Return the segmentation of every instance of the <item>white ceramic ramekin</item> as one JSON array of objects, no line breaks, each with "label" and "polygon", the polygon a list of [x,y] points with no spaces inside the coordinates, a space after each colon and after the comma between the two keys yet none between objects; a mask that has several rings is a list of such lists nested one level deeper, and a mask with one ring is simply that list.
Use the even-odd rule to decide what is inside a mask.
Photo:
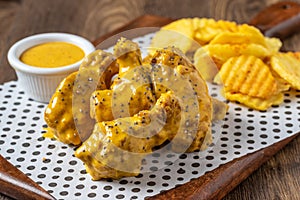
[{"label": "white ceramic ramekin", "polygon": [[20,61],[20,57],[23,52],[29,48],[42,43],[49,42],[61,41],[70,43],[76,45],[81,48],[84,52],[86,56],[95,50],[95,48],[91,42],[82,37],[75,35],[64,33],[45,33],[43,34],[39,34],[27,37],[17,42],[9,49],[8,54],[8,60],[11,66],[15,69],[20,85],[24,89],[26,94],[31,98],[37,101],[48,103],[56,88],[61,81],[68,75],[73,72],[78,70],[82,60],[70,65],[54,68],[42,68],[30,66]]}]

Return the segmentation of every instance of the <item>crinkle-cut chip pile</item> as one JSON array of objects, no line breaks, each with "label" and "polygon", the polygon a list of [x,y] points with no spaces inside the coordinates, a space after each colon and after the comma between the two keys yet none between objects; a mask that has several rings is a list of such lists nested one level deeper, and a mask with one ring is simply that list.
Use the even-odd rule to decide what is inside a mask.
[{"label": "crinkle-cut chip pile", "polygon": [[[174,22],[166,26],[169,31],[171,30],[180,34],[180,39],[175,43],[168,39],[168,36],[163,33],[164,27],[154,35],[151,45],[154,47],[159,47],[157,41],[163,40],[165,45],[173,45],[181,49],[185,52],[194,52],[194,64],[202,74],[210,80],[214,79],[219,84],[224,84],[224,96],[231,101],[237,101],[251,108],[258,110],[266,110],[273,105],[279,105],[283,100],[283,93],[291,88],[296,89],[300,89],[300,52],[293,52],[283,53],[279,51],[283,43],[279,39],[266,37],[256,28],[250,25],[221,20],[217,21],[213,19],[201,18],[185,18]],[[186,43],[182,38],[191,38]],[[195,42],[198,42],[198,48],[195,48]],[[189,30],[187,34],[184,30]],[[193,33],[189,33],[192,29]]]},{"label": "crinkle-cut chip pile", "polygon": [[45,119],[49,128],[57,139],[65,143],[79,146],[74,154],[85,163],[86,170],[94,179],[111,178],[116,179],[126,176],[136,176],[140,171],[144,157],[167,144],[173,152],[182,153],[206,149],[212,142],[211,126],[213,119],[222,119],[225,115],[228,108],[226,104],[210,97],[206,83],[195,67],[179,49],[172,47],[157,50],[143,59],[139,48],[137,44],[122,37],[114,47],[114,54],[98,50],[89,55],[81,65],[79,71],[72,74],[62,81],[52,98],[45,112]]}]

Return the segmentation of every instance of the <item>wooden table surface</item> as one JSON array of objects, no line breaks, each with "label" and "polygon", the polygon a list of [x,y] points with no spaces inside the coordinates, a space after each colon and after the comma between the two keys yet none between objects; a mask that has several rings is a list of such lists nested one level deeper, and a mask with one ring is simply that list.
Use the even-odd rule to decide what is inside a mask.
[{"label": "wooden table surface", "polygon": [[[107,0],[45,0],[41,1],[33,0],[0,0],[0,83],[16,79],[15,73],[9,66],[7,62],[6,56],[8,48],[15,42],[20,39],[29,35],[44,32],[67,32],[77,34],[85,37],[92,41],[106,33],[112,31],[139,16],[145,14],[151,14],[164,16],[173,18],[190,17],[212,17],[216,19],[221,19],[234,20],[240,23],[246,23],[259,11],[266,6],[278,1],[276,0],[213,0],[209,1],[203,0],[166,0],[162,1],[158,0],[115,0],[111,1]],[[300,199],[300,138],[298,137],[272,158],[258,170],[225,197],[226,200],[245,199],[265,200],[266,199],[285,199],[287,200]],[[284,41],[284,48],[290,50],[300,51],[300,33]],[[0,200],[10,199],[0,194]]]}]

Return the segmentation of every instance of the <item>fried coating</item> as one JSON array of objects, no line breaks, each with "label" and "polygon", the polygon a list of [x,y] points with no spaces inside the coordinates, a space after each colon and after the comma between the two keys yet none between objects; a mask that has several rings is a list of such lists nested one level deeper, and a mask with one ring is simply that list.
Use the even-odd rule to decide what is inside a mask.
[{"label": "fried coating", "polygon": [[87,139],[91,133],[94,125],[94,120],[90,118],[90,107],[89,103],[90,96],[95,89],[105,89],[110,87],[112,76],[118,72],[114,56],[101,50],[97,50],[84,59],[84,60],[80,67],[79,71],[70,75],[63,81],[61,83],[54,94],[45,112],[45,121],[54,133],[56,138],[64,143],[78,145],[83,141]]},{"label": "fried coating", "polygon": [[115,80],[113,85],[111,88],[113,91],[113,97],[112,101],[113,109],[113,114],[115,118],[126,117],[132,116],[142,110],[147,110],[151,109],[154,105],[156,101],[155,95],[153,93],[151,84],[150,73],[151,68],[144,66],[139,66],[129,71],[120,78],[120,77]]},{"label": "fried coating", "polygon": [[57,139],[64,143],[78,145],[82,142],[78,134],[74,121],[72,111],[73,86],[78,72],[74,72],[64,79],[59,85],[52,97],[46,109],[44,114],[44,118],[48,126],[48,131],[51,131]]},{"label": "fried coating", "polygon": [[170,92],[162,94],[162,95],[151,110],[142,111],[132,117],[120,118],[110,121],[96,123],[93,133],[89,139],[80,146],[75,152],[75,156],[82,160],[85,164],[86,169],[91,175],[94,180],[98,180],[104,178],[112,178],[117,179],[126,176],[134,176],[138,174],[141,166],[142,160],[147,154],[151,153],[153,148],[168,140],[172,132],[177,131],[180,119],[180,108],[175,96]]},{"label": "fried coating", "polygon": [[[45,119],[48,119],[47,123],[57,132],[57,138],[64,142],[78,145],[83,144],[76,150],[75,155],[85,163],[86,170],[96,180],[107,178],[117,179],[126,176],[136,176],[139,172],[144,158],[156,149],[163,148],[163,144],[168,144],[173,152],[182,153],[205,149],[212,142],[211,127],[212,118],[220,119],[226,114],[227,108],[225,104],[212,99],[209,95],[206,83],[195,67],[179,49],[171,47],[155,51],[142,61],[141,53],[137,44],[122,37],[114,48],[114,55],[99,50],[93,53],[82,63],[79,72],[75,73],[62,82],[57,94],[53,95],[52,109],[45,113]],[[67,96],[65,105],[62,94]]]},{"label": "fried coating", "polygon": [[[85,162],[87,171],[91,174],[94,180],[105,178],[119,178],[125,176],[133,176],[138,173],[141,166],[141,162],[145,155],[151,153],[153,148],[159,146],[169,140],[173,151],[178,152],[191,152],[197,150],[203,150],[210,144],[212,139],[211,132],[211,122],[213,115],[212,101],[208,93],[206,83],[193,65],[177,48],[169,48],[157,51],[143,60],[143,66],[133,67],[115,80],[111,90],[100,90],[93,93],[91,100],[91,108],[96,109],[91,114],[95,117],[97,122],[95,126],[94,131],[90,138],[77,150],[75,155]],[[227,108],[224,104],[215,102],[215,109],[222,111],[219,115],[215,115],[216,119],[224,117]],[[116,114],[111,110],[115,106],[114,99],[116,104],[124,105],[124,107],[118,108]],[[128,106],[126,99],[131,99]],[[156,102],[155,106],[150,107],[153,102]],[[137,88],[134,92],[129,88]],[[124,115],[122,111],[130,112]],[[126,106],[130,111],[124,110]],[[131,61],[136,59],[130,58]],[[139,88],[140,85],[144,86]]]},{"label": "fried coating", "polygon": [[[155,94],[158,96],[164,92],[169,88],[174,88],[175,92],[177,90],[181,90],[174,94],[185,94],[183,87],[190,84],[198,100],[198,108],[197,112],[200,113],[198,130],[194,140],[186,152],[190,152],[201,149],[205,149],[206,146],[211,143],[211,131],[212,109],[212,105],[211,98],[208,93],[208,89],[206,83],[193,65],[186,57],[181,51],[174,47],[170,47],[162,50],[158,50],[153,54],[144,59],[144,63],[150,62],[153,66],[152,73],[152,80],[154,87]],[[179,75],[184,77],[185,82],[180,83],[176,78],[176,72]]]},{"label": "fried coating", "polygon": [[96,122],[109,121],[114,119],[112,111],[112,93],[114,93],[110,90],[96,90],[96,91],[92,93],[90,101],[90,115],[93,120],[94,118]]},{"label": "fried coating", "polygon": [[91,95],[96,89],[106,89],[110,88],[111,82],[112,77],[118,72],[118,68],[116,62],[116,58],[111,54],[101,50],[96,50],[87,57],[82,63],[79,70],[74,86],[73,104],[72,109],[75,122],[78,133],[82,141],[84,141],[89,137],[92,132],[95,121],[90,116],[90,105],[89,103]]},{"label": "fried coating", "polygon": [[[127,95],[128,91],[123,90],[119,92],[114,91],[110,90],[98,90],[93,93],[91,97],[90,104],[90,113],[92,118],[96,120],[96,122],[108,121],[116,119],[121,117],[125,117],[132,116],[143,110],[150,110],[154,105],[156,101],[155,97],[152,93],[151,88],[146,86],[138,88],[131,96]],[[114,99],[111,99],[113,95]]]},{"label": "fried coating", "polygon": [[117,57],[117,62],[119,66],[119,70],[120,72],[111,87],[113,91],[113,102],[114,114],[115,118],[126,117],[132,116],[142,110],[148,110],[152,108],[155,104],[156,100],[152,92],[149,68],[142,66],[142,59],[141,52],[137,43],[131,41],[124,38],[121,38],[117,43],[114,48],[114,53]]},{"label": "fried coating", "polygon": [[117,63],[119,67],[119,74],[118,72],[119,77],[122,77],[123,74],[132,69],[141,65],[142,63],[142,61],[141,52],[137,43],[130,41],[132,40],[128,40],[125,38],[120,38],[114,47],[114,55],[115,55],[117,59]]}]

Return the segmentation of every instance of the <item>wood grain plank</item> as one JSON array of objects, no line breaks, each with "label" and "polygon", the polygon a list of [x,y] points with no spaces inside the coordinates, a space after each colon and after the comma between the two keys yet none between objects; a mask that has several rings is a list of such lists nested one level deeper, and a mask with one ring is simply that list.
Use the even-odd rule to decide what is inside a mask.
[{"label": "wood grain plank", "polygon": [[211,15],[216,19],[224,19],[238,22],[239,23],[248,23],[251,18],[267,5],[267,1],[263,1],[243,0],[231,0],[233,1],[227,0],[220,1],[218,0],[213,0],[212,3],[214,6],[211,6]]},{"label": "wood grain plank", "polygon": [[279,38],[283,40],[296,33],[294,32],[300,33],[300,4],[295,2],[290,2],[282,2],[273,4],[257,14],[250,22],[250,24],[255,26],[261,30],[266,36],[271,37],[275,37]]},{"label": "wood grain plank", "polygon": [[13,29],[13,23],[15,19],[16,14],[18,11],[20,7],[20,1],[18,0],[10,1],[4,0],[0,0],[0,53],[0,83],[6,82],[6,81],[15,79],[16,77],[14,71],[11,67],[9,67],[6,57],[6,55],[10,45],[7,42],[7,38],[11,38],[11,34]]},{"label": "wood grain plank", "polygon": [[187,17],[211,17],[210,9],[213,4],[211,4],[211,1],[203,0],[185,0],[184,2],[179,0],[163,0],[165,1],[157,0],[153,0],[149,1],[145,1],[144,14],[158,15],[160,16],[169,17],[175,19]]},{"label": "wood grain plank", "polygon": [[[39,33],[48,32],[67,32],[83,36],[90,40],[93,40],[100,35],[102,35],[123,25],[133,19],[141,15],[143,11],[144,1],[138,1],[134,0],[126,1],[105,1],[91,0],[87,1],[83,0],[70,1],[60,0],[45,0],[38,3],[34,0],[23,0],[19,6],[18,10],[8,9],[7,6],[11,4],[16,4],[9,1],[2,1],[3,9],[3,13],[0,8],[0,17],[9,19],[6,23],[2,23],[6,20],[1,21],[2,30],[9,24],[8,34],[0,34],[1,38],[4,38],[0,44],[1,49],[0,53],[1,65],[0,72],[10,72],[5,76],[0,76],[0,83],[16,79],[15,73],[8,64],[6,59],[6,55],[9,47],[13,45],[18,40],[27,36]],[[13,14],[15,16],[9,16]]]},{"label": "wood grain plank", "polygon": [[224,200],[229,200],[246,199],[253,200],[251,199],[260,200],[270,199],[281,200],[296,200],[300,199],[299,189],[300,187],[299,175],[300,167],[300,157],[292,155],[299,155],[300,151],[299,147],[300,141],[300,137],[298,137],[290,143],[267,162],[254,173],[251,175],[243,182],[225,197]]},{"label": "wood grain plank", "polygon": [[0,155],[0,173],[1,171],[0,180],[0,184],[1,186],[0,191],[5,194],[16,199],[29,199],[50,200],[54,200],[54,198],[46,192],[46,191],[20,171],[7,161]]},{"label": "wood grain plank", "polygon": [[93,41],[100,36],[113,31],[126,24],[130,21],[144,14],[143,9],[145,1],[128,0],[126,1],[95,1],[94,4],[90,3],[89,11],[90,11],[86,18],[85,24],[83,28],[83,32],[82,34],[89,38],[92,42]]},{"label": "wood grain plank", "polygon": [[[148,15],[144,15],[140,17],[139,17],[127,24],[115,30],[100,37],[93,41],[93,43],[97,48],[104,49],[114,45],[121,36],[130,39],[152,32],[157,31],[159,27],[163,26],[174,21],[173,19],[159,16]],[[131,30],[135,28],[135,31],[126,32],[124,31]],[[139,28],[144,28],[142,27],[148,27],[148,29],[141,29]]]}]

